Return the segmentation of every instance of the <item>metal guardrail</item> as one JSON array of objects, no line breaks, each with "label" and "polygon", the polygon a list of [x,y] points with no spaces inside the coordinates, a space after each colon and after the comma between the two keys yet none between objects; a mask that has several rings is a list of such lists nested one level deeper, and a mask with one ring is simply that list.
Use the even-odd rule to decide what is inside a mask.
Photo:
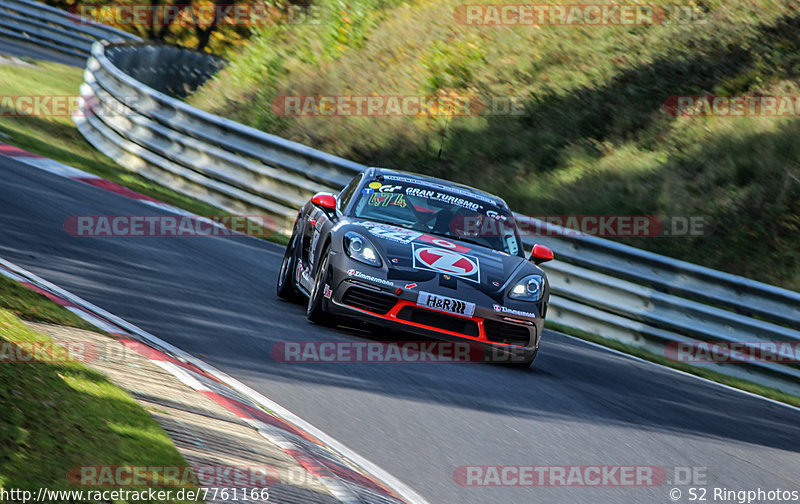
[{"label": "metal guardrail", "polygon": [[84,58],[88,57],[92,43],[96,40],[140,40],[138,36],[104,25],[91,22],[78,16],[44,4],[30,0],[1,0],[0,5],[0,35],[27,42],[66,54]]},{"label": "metal guardrail", "polygon": [[[291,228],[296,210],[316,192],[343,186],[362,166],[208,113],[188,105],[165,92],[194,86],[203,81],[220,65],[210,58],[199,58],[196,52],[164,45],[98,42],[94,46],[86,68],[84,85],[81,90],[83,114],[76,119],[79,129],[91,143],[129,168],[149,178],[193,195],[224,210],[239,213],[269,214],[275,218],[280,231],[286,232]],[[162,80],[160,92],[132,77],[137,74],[152,82],[160,70],[171,78]]]},{"label": "metal guardrail", "polygon": [[[91,143],[124,166],[158,182],[231,212],[275,215],[281,230],[289,229],[299,206],[318,190],[337,190],[365,166],[277,137],[192,107],[169,95],[179,96],[209,76],[218,66],[190,51],[141,43],[97,42],[92,48],[82,88],[82,113],[74,118],[80,130]],[[741,344],[745,350],[766,342],[800,343],[800,293],[794,292],[583,234],[540,222],[544,235],[526,239],[526,244],[541,243],[554,249],[558,260],[545,264],[553,292],[548,320],[664,355],[666,344],[713,341]],[[795,364],[756,362],[699,364],[719,372],[800,395],[800,368]]]}]

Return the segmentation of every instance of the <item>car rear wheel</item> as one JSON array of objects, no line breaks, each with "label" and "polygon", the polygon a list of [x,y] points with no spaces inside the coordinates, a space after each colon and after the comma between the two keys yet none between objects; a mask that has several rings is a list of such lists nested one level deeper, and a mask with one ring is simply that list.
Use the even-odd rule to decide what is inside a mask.
[{"label": "car rear wheel", "polygon": [[284,256],[281,264],[276,287],[277,295],[281,298],[286,300],[295,302],[300,300],[301,296],[295,284],[295,271],[297,264],[297,260],[295,246],[296,240],[296,234],[293,234],[289,244],[286,248]]},{"label": "car rear wheel", "polygon": [[330,273],[328,255],[327,249],[321,256],[321,262],[317,271],[311,293],[308,301],[307,314],[308,320],[320,325],[327,326],[331,326],[335,325],[335,318],[327,310],[327,303],[328,299],[324,296],[327,285],[329,289],[330,277]]}]

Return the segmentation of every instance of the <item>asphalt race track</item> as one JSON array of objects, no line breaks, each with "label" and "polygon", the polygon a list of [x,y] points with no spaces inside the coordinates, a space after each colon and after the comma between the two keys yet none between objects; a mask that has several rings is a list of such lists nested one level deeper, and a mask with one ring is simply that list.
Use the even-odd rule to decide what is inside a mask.
[{"label": "asphalt race track", "polygon": [[[362,332],[324,329],[306,322],[303,307],[278,301],[273,290],[283,248],[249,237],[156,238],[152,237],[81,238],[68,235],[62,226],[71,215],[153,215],[160,212],[145,204],[0,157],[0,255],[187,351],[201,357],[289,409],[400,479],[434,503],[670,502],[668,494],[674,485],[686,492],[689,486],[672,484],[674,467],[708,467],[698,486],[743,490],[795,488],[800,478],[800,412],[584,344],[554,332],[546,332],[542,350],[533,370],[520,370],[482,364],[405,363],[401,364],[354,363],[296,364],[275,362],[268,350],[278,341],[354,341],[370,336]],[[596,465],[658,465],[666,468],[666,481],[657,487],[599,487],[478,488],[461,486],[454,481],[454,469],[466,465]]]}]

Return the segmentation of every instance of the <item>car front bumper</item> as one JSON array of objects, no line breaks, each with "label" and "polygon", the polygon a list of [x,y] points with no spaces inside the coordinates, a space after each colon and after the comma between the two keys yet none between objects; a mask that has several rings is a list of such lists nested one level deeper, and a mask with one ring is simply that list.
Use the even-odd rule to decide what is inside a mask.
[{"label": "car front bumper", "polygon": [[342,254],[335,254],[340,256],[331,261],[333,268],[327,308],[331,313],[361,320],[393,329],[449,341],[467,341],[480,346],[500,360],[505,356],[529,356],[538,351],[543,327],[543,317],[539,316],[538,309],[533,312],[504,307],[490,301],[476,304],[474,313],[469,317],[432,309],[417,303],[419,292],[423,290],[452,298],[454,293],[440,291],[425,283],[409,288],[410,282],[386,279],[385,271],[356,263]]}]

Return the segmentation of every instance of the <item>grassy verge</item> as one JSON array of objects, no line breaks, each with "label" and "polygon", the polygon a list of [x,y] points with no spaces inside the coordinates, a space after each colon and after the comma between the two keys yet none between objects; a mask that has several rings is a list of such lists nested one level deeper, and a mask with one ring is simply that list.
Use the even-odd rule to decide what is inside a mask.
[{"label": "grassy verge", "polygon": [[[140,466],[185,466],[186,462],[166,434],[147,412],[125,392],[109,382],[100,374],[77,362],[38,362],[25,363],[0,362],[0,488],[29,490],[44,487],[55,490],[76,488],[67,476],[70,470],[83,465]],[[19,318],[85,329],[97,329],[46,297],[0,275],[0,359],[4,360],[32,343],[45,344],[53,341],[48,337],[29,330]]]},{"label": "grassy verge", "polygon": [[43,295],[33,291],[4,276],[0,275],[0,308],[5,309],[21,319],[97,331],[95,327],[89,324],[79,317],[71,312],[58,305]]},{"label": "grassy verge", "polygon": [[[463,0],[318,0],[325,14],[320,25],[265,26],[218,77],[189,99],[193,104],[273,133],[363,163],[419,171],[475,185],[503,196],[515,210],[532,215],[652,215],[702,218],[705,225],[696,235],[624,239],[630,245],[800,291],[800,111],[781,117],[675,117],[664,109],[671,97],[686,95],[793,96],[800,94],[800,9],[793,0],[707,0],[682,3],[693,17],[687,22],[632,26],[466,25],[454,16]],[[277,97],[286,96],[482,96],[510,100],[519,106],[520,114],[458,116],[449,121],[441,161],[436,159],[447,118],[440,114],[413,116],[285,116],[272,107]],[[649,3],[670,6],[677,2],[657,0]],[[575,4],[566,0],[547,3]]]},{"label": "grassy verge", "polygon": [[800,407],[800,397],[795,396],[772,388],[760,385],[741,379],[728,376],[708,369],[695,367],[684,363],[672,361],[661,355],[655,354],[646,350],[614,340],[606,338],[578,329],[565,326],[556,322],[549,321],[545,324],[548,328],[591,342],[661,365],[682,371],[710,380],[771,399],[795,406]]},{"label": "grassy verge", "polygon": [[[228,213],[200,201],[158,184],[123,168],[88,144],[68,116],[51,116],[0,117],[0,140],[34,153],[94,174],[151,197],[200,215],[227,215]],[[26,60],[26,65],[0,65],[0,97],[32,95],[32,89],[39,96],[77,96],[83,77],[83,70],[55,63]],[[278,233],[266,238],[282,244],[288,243],[288,238]]]},{"label": "grassy verge", "polygon": [[[80,466],[93,465],[132,466],[186,466],[185,461],[166,434],[150,415],[125,392],[108,381],[100,374],[77,362],[46,362],[41,357],[38,361],[22,363],[0,362],[0,481],[0,488],[32,490],[42,487],[55,490],[81,488],[90,491],[92,487],[77,487],[68,474]],[[0,344],[4,358],[33,343],[46,344],[52,340],[45,336],[30,330],[8,310],[0,309]],[[49,314],[46,319],[64,320],[65,315]],[[133,500],[115,500],[122,503]],[[40,316],[43,310],[35,310]]]}]

